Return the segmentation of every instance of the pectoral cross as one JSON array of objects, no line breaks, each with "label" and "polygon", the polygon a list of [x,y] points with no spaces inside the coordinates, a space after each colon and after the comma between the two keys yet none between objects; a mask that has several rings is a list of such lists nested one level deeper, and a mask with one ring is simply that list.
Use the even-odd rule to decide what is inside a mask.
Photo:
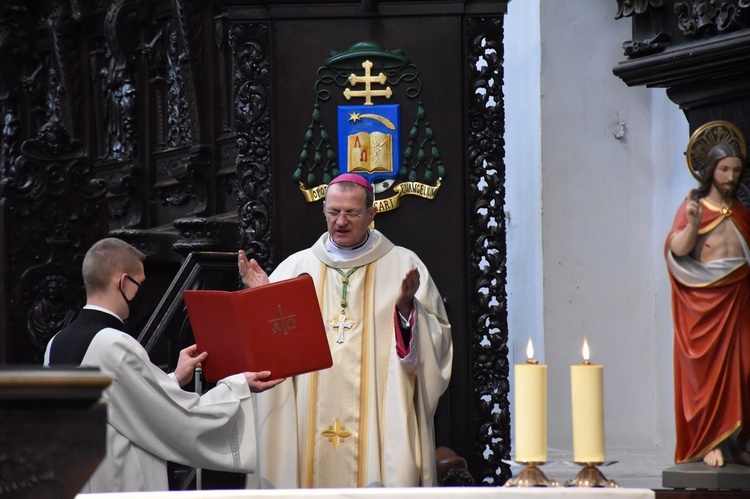
[{"label": "pectoral cross", "polygon": [[329,322],[334,328],[338,328],[338,333],[336,343],[341,344],[344,342],[344,330],[353,328],[356,323],[348,319],[344,310],[342,310],[337,319],[333,319]]}]

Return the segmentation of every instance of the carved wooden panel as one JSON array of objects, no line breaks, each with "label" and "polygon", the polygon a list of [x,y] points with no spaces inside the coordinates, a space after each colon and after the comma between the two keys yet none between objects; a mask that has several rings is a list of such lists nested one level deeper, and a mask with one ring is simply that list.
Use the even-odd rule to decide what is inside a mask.
[{"label": "carved wooden panel", "polygon": [[467,44],[470,52],[467,59],[468,101],[468,144],[470,236],[471,245],[469,274],[471,283],[472,359],[472,380],[473,403],[475,407],[473,433],[476,453],[485,458],[476,481],[500,486],[511,477],[509,465],[502,461],[510,458],[510,416],[508,396],[509,390],[508,379],[509,373],[505,258],[507,252],[505,244],[504,189],[505,170],[503,161],[504,151],[503,142],[504,122],[502,86],[503,76],[502,18],[470,18],[467,22]]},{"label": "carved wooden panel", "polygon": [[668,47],[723,34],[739,31],[750,27],[750,4],[745,0],[617,0],[617,8],[616,19],[630,18],[633,28],[633,39],[623,42],[624,54],[630,57],[639,57],[664,51]]},{"label": "carved wooden panel", "polygon": [[273,100],[271,92],[271,53],[269,24],[265,22],[233,23],[229,33],[229,41],[232,48],[234,67],[234,104],[237,139],[237,193],[239,220],[241,232],[240,247],[244,249],[268,271],[273,269],[274,260],[272,252],[274,235],[272,223],[274,209],[271,188],[274,178],[271,166],[271,157],[273,145],[271,138],[271,119]]},{"label": "carved wooden panel", "polygon": [[85,301],[80,267],[85,251],[97,240],[105,235],[104,200],[106,185],[102,180],[93,178],[93,171],[80,142],[72,139],[61,122],[53,119],[41,128],[38,136],[25,142],[15,164],[14,175],[0,179],[0,195],[3,199],[1,226],[7,228],[3,242],[7,252],[3,261],[7,307],[0,336],[0,356],[4,362],[41,363],[43,351],[49,339],[70,321]]},{"label": "carved wooden panel", "polygon": [[37,404],[44,404],[46,410],[41,410],[27,401],[21,402],[6,399],[0,408],[3,430],[0,434],[0,497],[19,499],[74,499],[105,455],[107,406],[103,403],[95,403],[82,408],[79,401],[70,402],[70,407],[61,407],[48,401],[33,401]]}]

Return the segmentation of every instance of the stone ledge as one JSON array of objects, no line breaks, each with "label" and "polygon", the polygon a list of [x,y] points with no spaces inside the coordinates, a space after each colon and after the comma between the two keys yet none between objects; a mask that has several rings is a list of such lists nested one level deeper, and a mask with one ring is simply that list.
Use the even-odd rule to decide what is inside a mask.
[{"label": "stone ledge", "polygon": [[750,490],[750,467],[737,464],[729,463],[722,467],[711,467],[702,462],[678,464],[662,471],[662,484],[664,488],[679,489],[737,490]]}]

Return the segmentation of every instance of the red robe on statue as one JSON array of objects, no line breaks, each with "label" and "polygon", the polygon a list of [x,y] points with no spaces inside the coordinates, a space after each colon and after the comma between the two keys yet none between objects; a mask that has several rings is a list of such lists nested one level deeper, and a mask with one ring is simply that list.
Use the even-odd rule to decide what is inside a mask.
[{"label": "red robe on statue", "polygon": [[726,218],[733,223],[745,249],[745,257],[714,261],[704,265],[688,256],[675,257],[668,248],[671,238],[686,226],[685,202],[680,206],[665,246],[665,253],[672,286],[672,306],[674,325],[674,363],[676,438],[675,462],[697,461],[740,428],[739,442],[745,442],[748,436],[750,412],[750,271],[747,246],[750,239],[750,213],[739,201],[726,213],[704,201],[699,236],[708,233]]}]

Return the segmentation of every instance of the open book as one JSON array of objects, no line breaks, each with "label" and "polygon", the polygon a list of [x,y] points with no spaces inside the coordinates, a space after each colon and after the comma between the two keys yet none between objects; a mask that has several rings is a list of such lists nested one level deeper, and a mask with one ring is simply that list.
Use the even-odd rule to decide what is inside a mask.
[{"label": "open book", "polygon": [[215,382],[229,375],[247,371],[257,372],[267,370],[271,371],[271,379],[286,377],[331,367],[332,360],[315,288],[311,276],[306,275],[254,288],[235,291],[201,290],[186,290],[183,295],[194,336],[199,352],[208,351],[208,357],[202,366],[206,381]]}]

